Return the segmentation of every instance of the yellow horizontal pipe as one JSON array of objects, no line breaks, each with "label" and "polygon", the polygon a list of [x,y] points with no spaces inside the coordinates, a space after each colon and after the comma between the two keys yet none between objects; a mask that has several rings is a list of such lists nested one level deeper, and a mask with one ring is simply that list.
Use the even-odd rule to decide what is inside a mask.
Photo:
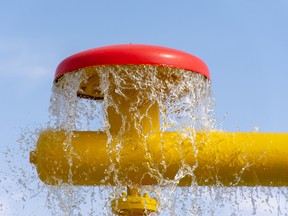
[{"label": "yellow horizontal pipe", "polygon": [[[186,135],[175,132],[154,133],[145,140],[128,134],[107,144],[107,137],[105,133],[100,132],[74,131],[72,135],[67,134],[63,131],[56,131],[48,130],[41,133],[35,151],[30,152],[30,161],[35,164],[40,178],[44,183],[52,185],[64,183],[70,183],[76,185],[115,185],[116,181],[124,185],[130,184],[139,185],[153,185],[158,184],[157,178],[174,179],[180,167],[185,167],[193,171],[193,179],[200,185],[245,186],[288,186],[288,134],[258,133],[234,133],[226,132],[196,133],[195,141]],[[187,176],[179,182],[179,186],[191,185],[192,178]],[[163,174],[162,178],[159,173]]]}]

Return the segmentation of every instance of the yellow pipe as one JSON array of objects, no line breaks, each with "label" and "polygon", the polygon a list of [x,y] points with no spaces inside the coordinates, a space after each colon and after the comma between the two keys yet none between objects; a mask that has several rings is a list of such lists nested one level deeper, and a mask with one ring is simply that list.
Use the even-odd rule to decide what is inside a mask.
[{"label": "yellow pipe", "polygon": [[[78,93],[79,97],[102,98],[114,103],[108,103],[106,119],[109,123],[109,130],[112,140],[108,142],[107,134],[103,132],[75,131],[71,134],[64,131],[56,131],[48,130],[41,133],[35,150],[30,153],[30,161],[35,164],[40,178],[44,183],[54,185],[64,183],[70,183],[76,185],[114,185],[118,183],[125,185],[150,185],[159,184],[159,179],[174,179],[180,168],[186,170],[186,176],[180,180],[179,186],[191,185],[192,178],[199,185],[248,186],[260,185],[265,186],[288,186],[288,134],[256,133],[231,133],[225,132],[195,133],[195,137],[178,132],[160,132],[159,108],[157,102],[150,100],[151,91],[150,87],[141,86],[141,89],[122,69],[115,66],[116,76],[108,75],[109,87],[104,95],[100,86],[100,76],[94,68],[86,69],[87,82],[81,83]],[[168,73],[161,67],[156,75],[165,80]],[[177,73],[171,75],[175,83],[177,83]],[[169,96],[168,89],[163,87]],[[133,66],[129,66],[131,70],[133,72]]]},{"label": "yellow pipe", "polygon": [[[102,132],[74,131],[72,136],[66,135],[64,131],[54,131],[48,130],[41,133],[35,151],[31,152],[30,159],[36,166],[40,179],[47,184],[53,185],[67,182],[77,185],[115,185],[115,176],[120,183],[124,185],[130,184],[137,185],[157,185],[158,169],[165,179],[174,179],[177,172],[183,165],[194,170],[193,174],[198,185],[248,186],[288,186],[288,134],[256,133],[233,133],[225,132],[197,133],[194,141],[186,135],[176,132],[154,133],[146,139],[138,137],[132,137],[128,134],[107,144],[107,136]],[[179,182],[179,186],[191,185],[191,177],[186,177]],[[112,163],[116,166],[112,173],[117,171],[117,175],[107,175],[107,171]],[[117,150],[108,154],[108,150],[115,149],[118,144]],[[65,147],[67,142],[71,142],[67,149]]]}]

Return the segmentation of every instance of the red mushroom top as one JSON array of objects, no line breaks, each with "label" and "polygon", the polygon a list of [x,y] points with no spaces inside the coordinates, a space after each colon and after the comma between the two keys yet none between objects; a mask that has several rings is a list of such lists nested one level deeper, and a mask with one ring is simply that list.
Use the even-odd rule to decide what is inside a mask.
[{"label": "red mushroom top", "polygon": [[129,44],[124,44],[122,45],[115,45],[96,48],[80,52],[69,57],[63,60],[58,66],[55,75],[55,80],[66,73],[79,69],[93,66],[106,65],[145,65],[166,66],[174,68],[178,68],[185,69],[190,71],[199,73],[203,75],[208,78],[210,77],[209,69],[203,61],[197,57],[187,53],[174,49],[158,46],[149,45]]}]

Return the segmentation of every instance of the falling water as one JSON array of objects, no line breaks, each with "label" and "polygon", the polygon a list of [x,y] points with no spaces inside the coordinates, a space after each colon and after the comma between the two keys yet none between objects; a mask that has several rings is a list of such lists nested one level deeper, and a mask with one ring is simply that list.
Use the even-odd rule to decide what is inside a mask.
[{"label": "falling water", "polygon": [[[115,143],[115,139],[124,136],[127,130],[133,130],[143,141],[144,155],[150,156],[148,141],[150,135],[158,130],[161,136],[166,132],[175,131],[190,140],[195,156],[198,151],[195,141],[196,132],[202,131],[208,134],[216,129],[216,120],[214,110],[214,99],[212,94],[210,81],[200,74],[180,69],[158,66],[114,66],[101,66],[84,69],[65,74],[54,84],[51,98],[50,113],[50,120],[42,130],[65,131],[66,137],[64,145],[70,167],[68,182],[54,186],[47,186],[38,180],[35,169],[27,173],[23,170],[18,184],[30,193],[25,193],[24,200],[34,198],[47,193],[46,206],[50,210],[52,215],[112,215],[111,201],[120,196],[127,186],[134,186],[129,180],[125,186],[119,178],[121,165],[120,161],[124,159],[120,152],[124,141],[119,141]],[[166,178],[163,174],[167,168],[165,161],[165,152],[162,152],[163,162],[149,165],[149,175],[156,179],[157,185],[143,185],[140,190],[141,194],[147,192],[158,201],[158,211],[155,215],[287,215],[288,209],[288,197],[287,188],[251,187],[224,187],[220,184],[213,186],[200,186],[193,180],[197,162],[191,167],[182,160],[174,178]],[[107,135],[107,148],[111,163],[102,182],[104,186],[73,186],[72,171],[74,150],[71,144],[71,140],[75,135],[75,131],[100,131]],[[112,122],[108,121],[109,109],[114,109],[116,113],[121,113],[120,108],[123,101],[128,100],[132,93],[134,99],[129,104],[128,110],[132,119],[125,116],[121,116],[122,126],[112,133],[113,127]],[[24,136],[19,139],[25,154],[34,148],[39,133],[42,129],[38,130],[27,138],[26,131]],[[159,106],[160,118],[160,129],[154,128],[152,119],[149,115],[149,110],[155,105]],[[181,179],[188,176],[192,179],[191,185],[183,187],[177,187]],[[93,80],[93,76],[98,78],[92,87],[93,94],[87,94],[86,84]],[[145,131],[141,126],[142,119],[147,119],[148,124],[152,131]],[[111,176],[114,180],[114,185],[105,184]],[[185,154],[180,145],[175,143],[181,155]],[[129,166],[126,171],[138,173]],[[144,107],[144,111],[139,111],[137,107]],[[111,157],[116,153],[116,158]]]},{"label": "falling water", "polygon": [[[201,75],[180,69],[174,69],[166,67],[140,66],[117,66],[109,67],[98,67],[87,70],[82,69],[76,73],[71,73],[66,75],[54,85],[50,109],[52,123],[51,128],[58,130],[65,130],[68,136],[66,142],[64,143],[71,152],[67,154],[73,154],[73,149],[69,147],[69,143],[74,130],[100,130],[105,132],[108,136],[107,145],[110,153],[119,152],[122,142],[112,146],[111,143],[114,137],[121,137],[128,128],[134,127],[143,138],[148,139],[149,134],[143,132],[137,123],[140,122],[153,104],[158,104],[160,113],[160,132],[175,131],[180,133],[184,133],[193,140],[196,131],[204,131],[208,132],[212,130],[215,122],[213,114],[213,100],[211,93],[210,81],[205,78]],[[165,168],[166,164],[162,163],[163,167],[159,167],[151,166],[151,174],[156,178],[159,186],[142,187],[143,191],[148,191],[161,201],[159,208],[162,213],[168,206],[170,213],[174,207],[172,202],[175,191],[180,180],[187,175],[193,176],[193,170],[197,167],[188,167],[183,161],[183,166],[178,172],[174,179],[164,179],[162,173]],[[117,135],[112,135],[110,130],[111,126],[107,118],[107,111],[108,107],[112,107],[117,111],[121,105],[116,97],[111,96],[111,91],[116,92],[118,97],[128,98],[131,90],[136,89],[141,91],[134,91],[136,98],[130,105],[129,110],[135,120],[133,126],[123,118],[122,125],[128,126],[119,130]],[[69,215],[82,211],[75,209],[82,201],[83,197],[79,196],[84,188],[72,186],[68,184],[59,188],[51,187],[50,194],[54,197],[53,202],[61,202],[59,206],[62,212],[66,212]],[[106,192],[106,204],[103,204],[107,214],[111,213],[110,205],[110,201],[120,195],[125,189],[121,183],[117,181],[117,162],[120,161],[120,154],[118,154],[119,159],[113,160],[109,170],[107,170],[107,175],[114,175],[116,180],[116,187],[110,187],[110,193]],[[78,97],[81,92],[83,83],[87,83],[91,77],[91,73],[95,76],[99,77],[100,82],[99,85],[94,87],[96,91],[101,92],[101,99],[96,100]],[[148,102],[150,103],[145,112],[139,112],[137,108]],[[100,190],[102,195],[109,188],[103,186]],[[145,151],[149,151],[146,145]],[[87,194],[87,186],[84,193]]]}]

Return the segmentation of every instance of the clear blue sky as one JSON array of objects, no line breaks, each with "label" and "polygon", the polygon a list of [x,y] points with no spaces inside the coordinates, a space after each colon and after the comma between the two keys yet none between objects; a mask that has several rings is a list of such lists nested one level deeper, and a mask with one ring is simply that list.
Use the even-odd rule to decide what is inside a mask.
[{"label": "clear blue sky", "polygon": [[[0,75],[1,101],[0,124],[0,163],[3,174],[0,173],[0,179],[9,172],[8,167],[2,153],[9,147],[15,145],[20,133],[20,128],[29,127],[33,128],[48,121],[48,112],[49,100],[55,69],[61,60],[72,54],[86,49],[113,44],[128,43],[136,43],[160,45],[178,49],[194,54],[204,60],[210,69],[216,100],[216,112],[221,129],[231,131],[252,131],[254,127],[259,127],[259,131],[288,132],[288,102],[287,98],[288,86],[288,0],[218,0],[202,1],[190,0],[174,1],[170,0],[120,1],[86,1],[60,1],[12,0],[2,2],[0,9]],[[0,182],[0,208],[5,199],[4,184]]]}]

